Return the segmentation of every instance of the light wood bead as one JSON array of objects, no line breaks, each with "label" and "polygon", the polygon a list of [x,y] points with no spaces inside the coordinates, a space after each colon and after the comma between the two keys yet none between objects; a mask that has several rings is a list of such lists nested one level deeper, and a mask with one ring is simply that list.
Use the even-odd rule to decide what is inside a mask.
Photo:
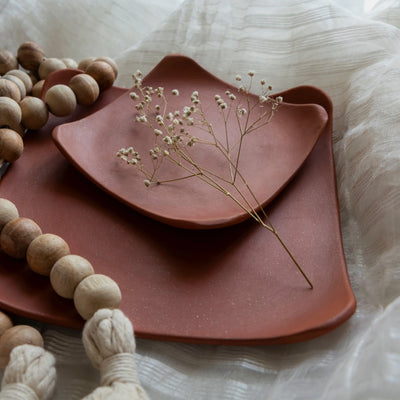
[{"label": "light wood bead", "polygon": [[5,50],[0,50],[0,75],[4,75],[6,73],[10,70],[19,68],[18,67],[18,61],[16,57],[9,51],[4,49]]},{"label": "light wood bead", "polygon": [[86,106],[92,105],[98,98],[100,91],[99,86],[96,81],[93,77],[87,74],[79,74],[72,77],[68,85],[73,91],[75,93],[78,104]]},{"label": "light wood bead", "polygon": [[55,58],[48,58],[44,60],[43,60],[39,67],[38,72],[40,79],[46,79],[47,76],[52,72],[57,71],[55,70],[65,69],[66,65],[59,59]]},{"label": "light wood bead", "polygon": [[20,102],[20,106],[22,115],[21,122],[24,127],[31,130],[36,130],[41,128],[47,123],[49,115],[48,110],[45,103],[40,99],[36,97],[31,96],[27,96]]},{"label": "light wood bead", "polygon": [[109,64],[112,68],[114,72],[115,78],[116,79],[118,75],[118,68],[117,64],[112,58],[108,57],[100,57],[95,60],[96,61],[103,61]]},{"label": "light wood bead", "polygon": [[90,75],[95,79],[98,84],[101,91],[109,89],[113,84],[115,80],[115,75],[112,67],[107,62],[103,61],[95,61],[89,65],[86,70],[86,73]]},{"label": "light wood bead", "polygon": [[43,234],[35,238],[30,244],[27,250],[26,256],[29,267],[35,272],[48,277],[53,266],[60,258],[69,254],[70,250],[68,244],[60,236],[48,233],[47,234]]},{"label": "light wood bead", "polygon": [[13,130],[6,128],[0,128],[0,158],[9,162],[14,162],[21,156],[23,152],[24,146],[22,138],[19,133]]},{"label": "light wood bead", "polygon": [[94,274],[94,269],[90,262],[84,258],[78,255],[74,255],[67,255],[59,259],[54,265],[50,273],[50,281],[53,288],[58,295],[65,298],[72,299],[76,288],[81,281],[88,276]]},{"label": "light wood bead", "polygon": [[60,117],[70,115],[75,109],[77,104],[75,95],[71,88],[65,85],[58,84],[51,87],[46,93],[45,98],[45,102],[49,108],[50,112],[55,115]]},{"label": "light wood bead", "polygon": [[17,69],[12,70],[8,71],[4,77],[9,76],[15,76],[21,80],[24,84],[26,92],[26,94],[30,94],[33,86],[32,80],[30,75],[24,71]]},{"label": "light wood bead", "polygon": [[96,58],[94,57],[89,57],[80,61],[78,65],[78,69],[85,71],[90,64],[94,62]]},{"label": "light wood bead", "polygon": [[19,217],[19,213],[17,207],[10,201],[8,199],[0,198],[0,232],[6,224],[11,221],[18,218]]},{"label": "light wood bead", "polygon": [[31,71],[37,71],[40,65],[44,59],[45,55],[43,48],[38,44],[32,41],[28,41],[21,44],[18,49],[17,56],[19,62],[24,69]]},{"label": "light wood bead", "polygon": [[0,367],[5,368],[9,361],[9,357],[12,350],[16,347],[24,344],[28,344],[43,347],[43,339],[39,331],[31,326],[25,325],[17,325],[8,329],[0,338]]},{"label": "light wood bead", "polygon": [[20,92],[20,96],[22,100],[26,95],[26,90],[24,82],[19,78],[13,75],[9,75],[7,74],[3,76],[2,79],[6,79],[16,84]]},{"label": "light wood bead", "polygon": [[8,127],[12,128],[17,126],[20,124],[22,116],[21,110],[19,104],[14,100],[10,98],[2,96],[0,99],[0,127]]},{"label": "light wood bead", "polygon": [[33,97],[41,98],[42,91],[45,80],[40,80],[34,84],[33,85],[32,89],[31,94]]},{"label": "light wood bead", "polygon": [[3,228],[0,234],[0,246],[5,253],[12,257],[19,259],[25,258],[27,250],[31,242],[37,237],[42,234],[40,227],[32,220],[28,218],[20,217],[7,223]]},{"label": "light wood bead", "polygon": [[98,309],[105,308],[118,308],[121,302],[121,292],[116,282],[107,276],[100,274],[93,274],[95,275],[90,275],[82,280],[78,285],[74,293],[74,303],[77,310],[83,319],[88,320]]},{"label": "light wood bead", "polygon": [[9,316],[4,313],[0,311],[0,337],[9,329],[14,326]]},{"label": "light wood bead", "polygon": [[62,58],[61,60],[65,65],[67,68],[71,68],[75,69],[78,68],[78,64],[74,59],[70,58]]},{"label": "light wood bead", "polygon": [[1,79],[0,77],[0,96],[3,97],[7,97],[12,99],[18,103],[20,102],[21,98],[21,93],[17,84],[16,83],[2,77]]}]

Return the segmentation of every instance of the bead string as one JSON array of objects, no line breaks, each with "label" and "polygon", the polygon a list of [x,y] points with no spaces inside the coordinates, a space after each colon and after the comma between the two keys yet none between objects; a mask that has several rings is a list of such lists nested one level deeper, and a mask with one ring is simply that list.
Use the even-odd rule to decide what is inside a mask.
[{"label": "bead string", "polygon": [[[78,105],[89,106],[95,103],[99,96],[100,92],[108,89],[112,86],[118,74],[118,68],[115,62],[109,57],[87,58],[78,63],[70,58],[65,59],[47,58],[41,46],[34,42],[25,42],[18,49],[17,58],[8,50],[0,50],[0,114],[0,165],[2,160],[9,163],[16,161],[23,153],[23,142],[22,138],[26,130],[38,130],[46,124],[50,113],[58,117],[64,117],[72,114]],[[84,73],[73,76],[67,85],[61,84],[55,85],[48,90],[42,100],[42,90],[45,80],[51,72],[67,68],[75,68],[80,70]]]},{"label": "bead string", "polygon": [[[84,399],[133,399],[146,400],[147,396],[137,379],[136,365],[134,359],[135,344],[133,328],[130,321],[118,308],[121,301],[121,292],[116,282],[106,275],[96,273],[89,261],[78,255],[71,254],[68,244],[58,235],[42,232],[41,228],[31,219],[19,216],[18,208],[9,200],[0,198],[0,249],[9,256],[18,259],[26,259],[28,266],[36,273],[49,277],[52,288],[60,296],[73,300],[75,307],[82,318],[87,321],[83,333],[83,341],[87,354],[95,368],[100,369],[102,385]],[[85,59],[77,66],[86,72],[74,76],[67,85],[55,85],[46,92],[44,101],[39,98],[47,74],[57,69],[75,66],[70,59],[62,65],[60,60],[45,57],[42,48],[34,42],[26,42],[19,47],[17,59],[7,50],[0,51],[0,73],[6,73],[0,80],[0,158],[8,162],[15,162],[23,152],[22,137],[26,129],[39,129],[46,124],[49,112],[57,116],[71,115],[77,104],[88,106],[96,102],[100,92],[111,87],[118,73],[115,63],[110,58]],[[43,339],[38,331],[32,327],[24,325],[14,326],[8,317],[0,311],[0,368],[7,366],[4,374],[0,399],[51,399],[55,384],[54,357],[43,348]],[[31,86],[25,77],[38,76],[42,79]],[[48,380],[45,391],[39,386],[44,377],[54,377]],[[41,373],[32,365],[40,359]],[[17,69],[18,63],[29,72]],[[19,85],[17,79],[24,83]]]}]

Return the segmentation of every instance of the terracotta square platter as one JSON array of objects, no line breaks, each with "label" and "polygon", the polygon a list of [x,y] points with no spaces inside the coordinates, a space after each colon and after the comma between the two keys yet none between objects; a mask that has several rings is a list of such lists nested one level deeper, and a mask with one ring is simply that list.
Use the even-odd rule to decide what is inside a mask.
[{"label": "terracotta square platter", "polygon": [[[98,273],[107,274],[118,283],[123,295],[121,308],[133,322],[136,336],[142,338],[207,344],[250,345],[290,343],[311,339],[326,333],[344,323],[355,312],[356,302],[349,281],[342,243],[332,143],[332,106],[329,97],[317,87],[300,86],[275,95],[283,96],[284,103],[265,130],[249,141],[243,155],[243,170],[274,225],[315,286],[310,289],[274,235],[249,219],[247,214],[228,199],[195,180],[146,188],[136,170],[121,163],[114,154],[122,146],[147,146],[149,134],[135,119],[135,110],[127,89],[114,87],[104,92],[93,107],[80,107],[68,118],[52,117],[43,129],[26,133],[23,157],[8,167],[0,183],[0,196],[14,201],[22,216],[31,218],[40,225],[44,233],[54,233],[67,240],[72,252],[88,259]],[[72,301],[60,298],[53,290],[48,279],[31,272],[25,261],[15,260],[0,252],[0,308],[51,324],[80,329],[84,323],[75,310]],[[179,88],[180,94],[171,107],[181,107],[195,88],[206,99],[231,87],[185,56],[171,55],[164,58],[145,78],[146,85]],[[66,70],[49,78],[45,85],[67,82],[71,75],[82,71]],[[198,156],[201,161],[218,165],[218,157],[200,150]],[[209,117],[218,126],[218,114]]]}]

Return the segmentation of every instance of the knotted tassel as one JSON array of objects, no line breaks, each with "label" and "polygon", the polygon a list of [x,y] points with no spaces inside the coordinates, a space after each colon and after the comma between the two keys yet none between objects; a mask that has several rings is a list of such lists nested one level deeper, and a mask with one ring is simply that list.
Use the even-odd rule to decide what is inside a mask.
[{"label": "knotted tassel", "polygon": [[0,400],[49,400],[54,392],[56,379],[55,360],[51,354],[39,346],[26,344],[15,347],[10,354],[10,360],[4,372],[2,383],[2,389],[0,395]]},{"label": "knotted tassel", "polygon": [[82,400],[148,400],[146,393],[140,384],[137,375],[137,368],[134,355],[136,346],[132,324],[126,316],[120,310],[100,309],[87,321],[83,331],[83,342],[86,352],[94,367],[100,370],[101,380],[101,386],[89,395]]}]

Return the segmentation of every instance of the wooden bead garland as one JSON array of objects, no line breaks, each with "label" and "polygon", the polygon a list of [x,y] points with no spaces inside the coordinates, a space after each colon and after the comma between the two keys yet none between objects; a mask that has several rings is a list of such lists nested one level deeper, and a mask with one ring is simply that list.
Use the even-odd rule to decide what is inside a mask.
[{"label": "wooden bead garland", "polygon": [[[0,80],[0,128],[6,128],[14,131],[22,137],[25,129],[36,130],[44,126],[47,122],[49,112],[59,117],[70,115],[75,109],[77,105],[90,106],[97,100],[100,92],[111,87],[118,73],[117,64],[109,57],[91,58],[84,59],[78,64],[71,58],[60,59],[51,57],[47,59],[41,46],[34,42],[24,42],[19,48],[17,57],[7,50],[0,50]],[[51,72],[61,69],[77,67],[86,73],[78,74],[71,79],[68,85],[56,85],[50,88],[46,93],[44,101],[41,100],[43,84],[45,79]],[[3,139],[0,146],[0,166],[2,161],[13,162],[22,154],[23,146],[17,138],[8,132],[2,132]],[[18,69],[18,63],[28,72]]]},{"label": "wooden bead garland", "polygon": [[26,257],[28,264],[33,271],[42,275],[48,276],[55,292],[64,297],[73,299],[76,309],[83,319],[88,319],[100,308],[118,308],[121,301],[121,292],[116,282],[104,274],[95,274],[90,262],[79,256],[69,254],[70,250],[68,244],[59,236],[52,234],[43,234],[40,228],[35,222],[28,218],[19,217],[18,210],[12,202],[0,198],[0,223],[5,223],[0,232],[0,248],[7,254],[15,258],[21,259]]}]

